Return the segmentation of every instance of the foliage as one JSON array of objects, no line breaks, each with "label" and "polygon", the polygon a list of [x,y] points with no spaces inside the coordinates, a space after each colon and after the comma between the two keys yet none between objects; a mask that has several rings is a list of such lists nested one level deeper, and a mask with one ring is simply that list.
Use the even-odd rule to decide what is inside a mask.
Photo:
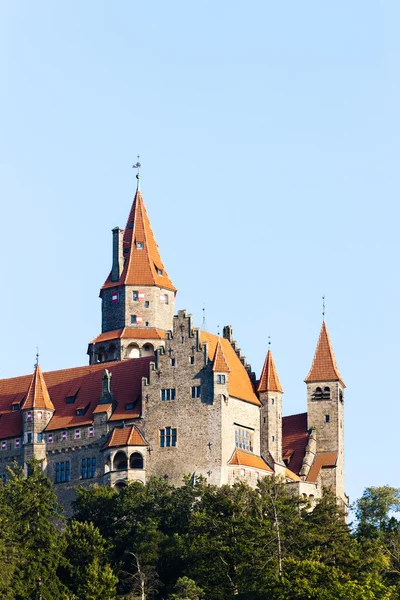
[{"label": "foliage", "polygon": [[0,558],[2,566],[0,597],[6,600],[82,600],[167,600],[327,600],[331,598],[342,600],[393,600],[400,597],[400,529],[395,515],[399,507],[399,490],[392,488],[368,488],[356,506],[357,523],[354,532],[350,530],[334,496],[328,492],[311,507],[305,500],[289,493],[284,482],[276,478],[264,478],[255,490],[242,483],[219,487],[207,485],[202,479],[187,478],[179,488],[175,488],[162,479],[152,479],[145,485],[133,482],[119,493],[107,487],[78,489],[72,519],[65,523],[51,483],[43,474],[40,463],[33,461],[28,478],[18,466],[11,470],[8,483],[0,486]]}]

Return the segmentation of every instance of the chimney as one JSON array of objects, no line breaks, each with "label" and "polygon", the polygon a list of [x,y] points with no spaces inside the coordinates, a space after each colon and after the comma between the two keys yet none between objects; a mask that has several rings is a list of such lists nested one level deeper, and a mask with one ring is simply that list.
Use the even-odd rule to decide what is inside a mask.
[{"label": "chimney", "polygon": [[111,278],[113,282],[119,281],[123,268],[124,263],[123,250],[123,231],[118,226],[112,230],[113,238],[113,254],[112,269]]}]

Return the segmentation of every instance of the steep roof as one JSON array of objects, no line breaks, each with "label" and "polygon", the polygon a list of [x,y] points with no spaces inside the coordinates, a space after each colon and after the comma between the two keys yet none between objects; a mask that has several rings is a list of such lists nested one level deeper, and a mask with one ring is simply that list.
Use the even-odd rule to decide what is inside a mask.
[{"label": "steep roof", "polygon": [[283,393],[283,390],[280,383],[277,371],[275,365],[271,350],[269,349],[266,357],[257,390],[258,392],[273,391]]},{"label": "steep roof", "polygon": [[116,427],[113,429],[109,438],[103,447],[103,450],[110,447],[133,446],[148,446],[148,444],[139,430],[134,425],[130,427]]},{"label": "steep roof", "polygon": [[213,371],[218,372],[229,372],[230,370],[227,363],[222,347],[220,339],[219,338],[217,343],[215,352],[213,360]]},{"label": "steep roof", "polygon": [[282,454],[284,462],[288,461],[288,465],[291,471],[298,475],[301,469],[306,448],[309,438],[309,434],[307,430],[307,412],[299,414],[283,417],[282,422]]},{"label": "steep roof", "polygon": [[345,386],[338,369],[335,357],[328,332],[325,321],[323,322],[320,333],[314,357],[311,368],[305,380],[306,383],[314,382],[335,381],[339,381],[344,386]]},{"label": "steep roof", "polygon": [[216,335],[204,331],[200,331],[200,342],[208,344],[208,359],[213,362],[215,355],[218,342],[219,340],[229,369],[228,387],[229,395],[236,398],[240,399],[259,406],[261,405],[253,389],[253,385],[247,372],[228,340],[224,338],[220,338]]},{"label": "steep roof", "polygon": [[[103,370],[107,368],[112,374],[112,390],[116,405],[110,420],[115,421],[140,417],[141,410],[142,377],[149,377],[149,364],[155,357],[144,357],[133,359],[104,363],[45,373],[42,376],[54,406],[55,411],[46,429],[49,431],[91,424],[101,395]],[[21,434],[22,427],[21,411],[13,411],[12,406],[14,402],[19,402],[28,394],[32,381],[32,376],[28,375],[9,379],[0,380],[0,439],[15,437]],[[76,412],[78,407],[86,407],[85,415],[78,416]],[[66,402],[66,397],[75,396],[75,402],[70,404]],[[128,404],[134,407],[127,410]]]},{"label": "steep roof", "polygon": [[246,466],[255,468],[267,471],[273,473],[272,469],[269,467],[262,457],[240,450],[236,448],[231,458],[228,463],[230,465],[235,465]]},{"label": "steep roof", "polygon": [[24,402],[23,402],[21,409],[32,409],[36,408],[41,409],[46,409],[54,411],[54,406],[50,398],[48,390],[39,364],[37,364],[35,369],[29,389]]},{"label": "steep roof", "polygon": [[337,462],[338,452],[322,452],[316,454],[315,458],[307,477],[307,481],[316,482],[320,472],[322,468],[335,467]]},{"label": "steep roof", "polygon": [[[137,190],[132,206],[123,236],[123,255],[125,258],[125,264],[120,278],[118,282],[111,281],[111,271],[102,289],[112,287],[123,284],[128,285],[153,285],[168,289],[176,292],[176,289],[169,277],[162,262],[159,250],[150,223],[140,190]],[[141,248],[137,245],[141,243]]]}]

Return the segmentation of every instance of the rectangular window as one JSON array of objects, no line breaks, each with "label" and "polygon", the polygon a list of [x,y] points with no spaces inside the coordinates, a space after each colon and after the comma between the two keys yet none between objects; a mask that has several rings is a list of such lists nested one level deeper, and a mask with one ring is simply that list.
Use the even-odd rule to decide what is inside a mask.
[{"label": "rectangular window", "polygon": [[52,443],[53,441],[53,434],[49,433],[47,437],[47,439],[48,443]]},{"label": "rectangular window", "polygon": [[175,400],[175,388],[168,388],[166,389],[162,389],[161,392],[161,399],[162,401]]},{"label": "rectangular window", "polygon": [[225,375],[217,375],[217,383],[220,384],[225,384],[226,380]]},{"label": "rectangular window", "polygon": [[195,360],[194,361],[194,356],[190,356],[189,359],[190,364],[194,364]]},{"label": "rectangular window", "polygon": [[16,403],[12,404],[12,411],[14,412],[19,411],[20,407],[20,404],[19,403]]},{"label": "rectangular window", "polygon": [[175,358],[171,358],[171,366],[175,366],[176,362],[176,359]]},{"label": "rectangular window", "polygon": [[81,431],[80,429],[76,429],[75,432],[75,439],[80,439],[81,437]]},{"label": "rectangular window", "polygon": [[201,396],[201,386],[193,386],[191,389],[192,398],[200,398]]},{"label": "rectangular window", "polygon": [[137,291],[133,291],[132,294],[132,300],[134,301],[138,301],[138,293]]},{"label": "rectangular window", "polygon": [[43,441],[43,434],[41,433],[37,433],[37,442],[39,442],[39,443]]},{"label": "rectangular window", "polygon": [[30,432],[28,433],[27,434],[27,441],[28,445],[30,443],[32,443],[32,433]]},{"label": "rectangular window", "polygon": [[20,447],[20,439],[16,439],[15,442],[15,447],[18,448]]},{"label": "rectangular window", "polygon": [[[81,462],[81,478],[83,479],[87,479],[88,475],[87,470],[87,460],[85,457]],[[90,460],[89,458],[88,460]]]},{"label": "rectangular window", "polygon": [[145,308],[149,308],[150,304],[150,302],[149,301],[145,301]]},{"label": "rectangular window", "polygon": [[328,423],[330,422],[330,417],[329,415],[325,415],[325,422]]},{"label": "rectangular window", "polygon": [[89,432],[89,437],[94,437],[94,427],[92,426],[90,428],[89,426],[88,434]]},{"label": "rectangular window", "polygon": [[2,441],[1,445],[1,449],[4,450],[8,449],[7,448],[7,443],[6,441]]},{"label": "rectangular window", "polygon": [[112,303],[117,303],[119,298],[118,293],[119,292],[113,292],[112,295]]},{"label": "rectangular window", "polygon": [[237,426],[235,428],[235,445],[236,447],[244,450],[253,451],[253,447],[254,431],[243,427]]},{"label": "rectangular window", "polygon": [[165,428],[160,430],[160,447],[176,447],[177,441],[177,429],[175,428],[167,427]]},{"label": "rectangular window", "polygon": [[70,464],[69,460],[64,462],[57,462],[55,466],[55,483],[69,482],[70,480]]},{"label": "rectangular window", "polygon": [[27,421],[31,421],[32,419],[32,414],[33,413],[29,412],[27,414]]},{"label": "rectangular window", "polygon": [[63,441],[67,440],[67,431],[62,431],[61,438]]},{"label": "rectangular window", "polygon": [[137,320],[137,319],[136,315],[131,315],[131,324],[136,324]]}]

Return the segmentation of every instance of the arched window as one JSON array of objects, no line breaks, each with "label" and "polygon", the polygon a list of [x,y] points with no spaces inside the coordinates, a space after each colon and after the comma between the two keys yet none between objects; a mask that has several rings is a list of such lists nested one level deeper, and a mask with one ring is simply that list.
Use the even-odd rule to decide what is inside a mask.
[{"label": "arched window", "polygon": [[137,452],[134,452],[130,457],[130,468],[133,469],[143,469],[143,458],[141,454]]},{"label": "arched window", "polygon": [[115,345],[113,344],[109,346],[108,353],[108,360],[116,360],[117,356],[117,349]]},{"label": "arched window", "polygon": [[132,344],[128,346],[127,351],[127,358],[139,358],[140,356],[140,352],[139,348],[137,344]]},{"label": "arched window", "polygon": [[329,399],[330,397],[330,387],[326,386],[324,388],[323,395],[323,399]]},{"label": "arched window", "polygon": [[152,344],[148,343],[146,343],[142,348],[142,356],[153,356],[154,354],[154,348]]},{"label": "arched window", "polygon": [[121,451],[118,451],[114,457],[113,464],[113,470],[126,470],[128,466],[127,456],[126,456],[125,452]]},{"label": "arched window", "polygon": [[317,387],[313,395],[315,399],[321,399],[322,397],[322,391],[321,387]]},{"label": "arched window", "polygon": [[115,483],[114,488],[118,491],[120,491],[127,486],[126,482],[122,481],[119,481]]},{"label": "arched window", "polygon": [[106,473],[110,472],[111,468],[111,460],[109,455],[106,459],[104,467],[105,474]]}]

